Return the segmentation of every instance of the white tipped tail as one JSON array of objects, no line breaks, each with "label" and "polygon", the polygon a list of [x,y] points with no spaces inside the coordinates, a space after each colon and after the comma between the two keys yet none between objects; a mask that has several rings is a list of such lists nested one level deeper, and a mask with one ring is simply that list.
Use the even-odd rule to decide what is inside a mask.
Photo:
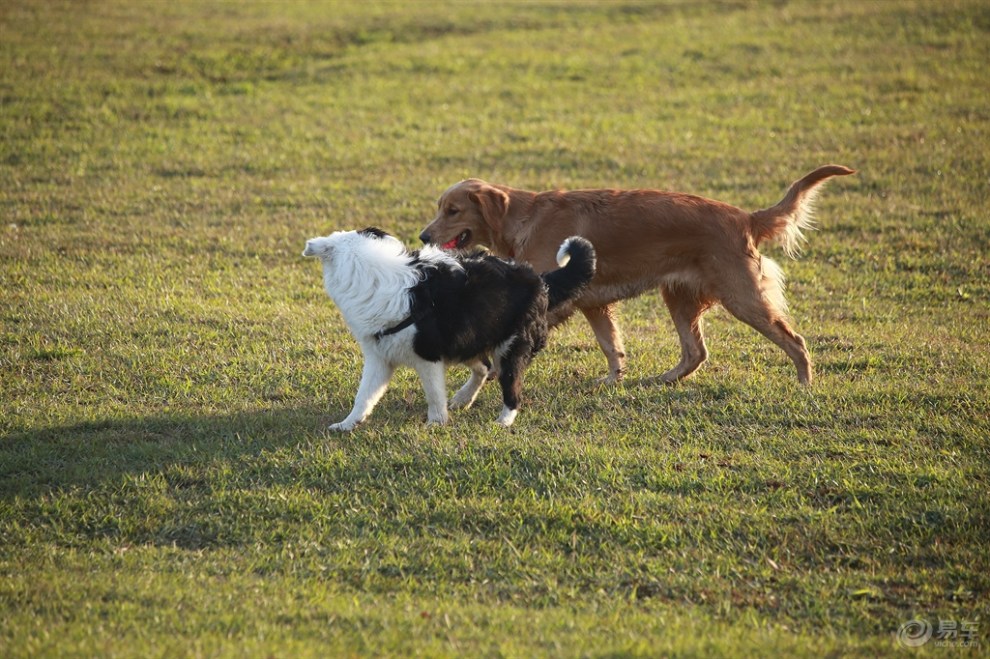
[{"label": "white tipped tail", "polygon": [[596,258],[594,248],[590,242],[579,236],[573,236],[566,239],[561,245],[555,257],[560,266],[557,270],[542,274],[549,295],[548,308],[552,310],[562,303],[579,295],[594,276],[596,267]]},{"label": "white tipped tail", "polygon": [[559,267],[565,267],[570,260],[570,249],[573,238],[568,238],[560,246],[556,255],[556,261]]}]

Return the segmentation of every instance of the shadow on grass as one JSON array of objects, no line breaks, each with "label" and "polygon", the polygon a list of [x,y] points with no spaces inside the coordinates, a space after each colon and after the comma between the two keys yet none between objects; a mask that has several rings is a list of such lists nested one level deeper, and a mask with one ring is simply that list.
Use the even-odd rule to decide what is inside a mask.
[{"label": "shadow on grass", "polygon": [[[327,407],[322,404],[279,407],[214,414],[176,413],[144,417],[103,419],[30,430],[17,430],[0,435],[0,502],[41,497],[47,493],[99,489],[134,478],[164,474],[170,479],[181,471],[200,472],[223,465],[239,473],[247,465],[256,472],[251,477],[258,483],[292,479],[280,463],[291,462],[300,451],[311,456],[340,448],[357,462],[384,459],[381,454],[412,450],[411,444],[430,443],[430,435],[465,432],[493,413],[487,408],[456,411],[456,419],[462,426],[426,431],[425,402],[418,388],[396,389],[377,406],[370,420],[352,433],[331,433],[326,426],[345,417],[350,407],[350,398],[340,398]],[[364,479],[364,474],[353,474],[348,479]],[[250,476],[237,476],[241,484]]]},{"label": "shadow on grass", "polygon": [[[459,510],[445,510],[449,497],[467,499],[502,497],[506,492],[529,491],[545,494],[555,487],[556,474],[573,472],[580,467],[580,456],[551,454],[537,446],[509,448],[485,438],[463,444],[446,428],[424,429],[419,401],[392,399],[368,428],[346,435],[325,433],[327,410],[309,406],[197,416],[183,415],[89,422],[9,434],[0,440],[0,533],[23,545],[41,542],[72,547],[148,545],[189,549],[278,545],[286,536],[361,537],[372,531],[400,535],[417,534],[424,525],[461,533],[468,522]],[[407,513],[396,514],[417,501],[422,524],[411,523]]]},{"label": "shadow on grass", "polygon": [[312,407],[237,412],[213,415],[166,415],[144,418],[98,420],[28,431],[13,432],[0,439],[0,500],[38,495],[48,491],[92,487],[127,474],[141,474],[163,470],[178,465],[198,465],[217,460],[238,461],[263,452],[289,447],[317,438],[329,420],[326,410]]},{"label": "shadow on grass", "polygon": [[264,546],[317,525],[332,536],[340,526],[393,524],[379,504],[397,496],[429,496],[443,472],[443,449],[429,439],[446,436],[446,429],[424,434],[422,401],[396,396],[381,404],[368,428],[348,434],[328,433],[324,428],[347,410],[308,405],[238,411],[227,414],[164,414],[140,418],[99,420],[9,433],[0,438],[0,536],[25,545],[44,541],[58,546],[87,547],[106,542],[116,546],[143,545],[195,550],[214,547]]}]

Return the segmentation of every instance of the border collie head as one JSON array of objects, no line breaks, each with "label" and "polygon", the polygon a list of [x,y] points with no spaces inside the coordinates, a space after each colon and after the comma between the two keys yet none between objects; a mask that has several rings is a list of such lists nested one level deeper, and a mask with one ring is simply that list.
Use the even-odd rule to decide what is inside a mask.
[{"label": "border collie head", "polygon": [[307,257],[313,257],[328,258],[332,255],[334,244],[333,235],[325,237],[319,237],[307,240],[302,256]]},{"label": "border collie head", "polygon": [[362,256],[370,256],[377,252],[390,255],[394,255],[405,251],[405,248],[400,241],[386,232],[376,227],[370,227],[357,231],[338,231],[324,237],[318,237],[308,240],[302,253],[303,257],[317,257],[325,262],[334,261],[339,256],[349,255]]},{"label": "border collie head", "polygon": [[408,313],[409,299],[407,292],[420,279],[420,272],[411,265],[411,257],[400,240],[375,227],[371,227],[358,231],[338,231],[324,237],[312,238],[306,242],[303,256],[320,258],[325,291],[335,301],[352,331],[359,336],[372,334],[380,330],[382,325],[400,321]]}]

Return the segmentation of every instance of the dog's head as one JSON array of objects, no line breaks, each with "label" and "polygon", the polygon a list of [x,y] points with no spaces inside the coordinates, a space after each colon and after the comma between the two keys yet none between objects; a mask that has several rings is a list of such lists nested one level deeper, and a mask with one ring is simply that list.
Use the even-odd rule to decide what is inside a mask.
[{"label": "dog's head", "polygon": [[336,234],[324,237],[319,237],[307,240],[302,256],[306,257],[318,257],[322,259],[330,259],[334,246],[334,237]]},{"label": "dog's head", "polygon": [[501,243],[503,220],[508,211],[509,195],[504,191],[478,179],[468,179],[451,186],[439,198],[437,215],[421,234],[420,239],[425,243],[439,245],[446,249],[469,249],[478,245],[493,246]]},{"label": "dog's head", "polygon": [[402,245],[397,239],[386,232],[376,227],[368,227],[358,231],[341,231],[335,232],[328,236],[314,238],[307,241],[302,256],[307,257],[318,257],[325,261],[330,260],[335,252],[342,249],[353,251],[354,247],[362,241],[369,240],[380,240]]}]

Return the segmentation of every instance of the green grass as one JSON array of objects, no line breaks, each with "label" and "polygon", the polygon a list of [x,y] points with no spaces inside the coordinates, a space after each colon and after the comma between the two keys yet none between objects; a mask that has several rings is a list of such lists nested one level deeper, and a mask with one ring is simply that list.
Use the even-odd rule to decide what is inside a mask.
[{"label": "green grass", "polygon": [[[976,653],[986,654],[990,581],[990,384],[990,223],[985,210],[990,171],[990,13],[985,2],[384,3],[70,2],[7,0],[0,9],[0,648],[2,656],[329,656],[333,655],[648,656],[862,655],[894,654],[898,626],[916,617],[978,624]],[[525,407],[511,432],[496,428],[497,387],[443,428],[425,428],[425,401],[414,375],[402,372],[368,423],[349,436],[326,435],[321,428],[347,414],[360,374],[360,352],[322,290],[318,268],[299,256],[307,237],[377,223],[413,245],[443,188],[470,175],[523,187],[650,186],[701,193],[753,209],[777,202],[790,181],[829,161],[856,167],[859,175],[831,182],[819,201],[819,225],[800,261],[784,263],[796,328],[808,339],[819,373],[814,387],[802,390],[784,354],[721,310],[708,315],[710,362],[676,388],[650,382],[678,358],[676,334],[655,293],[622,305],[631,372],[621,388],[596,389],[606,365],[583,321],[564,326],[527,374]]]}]

